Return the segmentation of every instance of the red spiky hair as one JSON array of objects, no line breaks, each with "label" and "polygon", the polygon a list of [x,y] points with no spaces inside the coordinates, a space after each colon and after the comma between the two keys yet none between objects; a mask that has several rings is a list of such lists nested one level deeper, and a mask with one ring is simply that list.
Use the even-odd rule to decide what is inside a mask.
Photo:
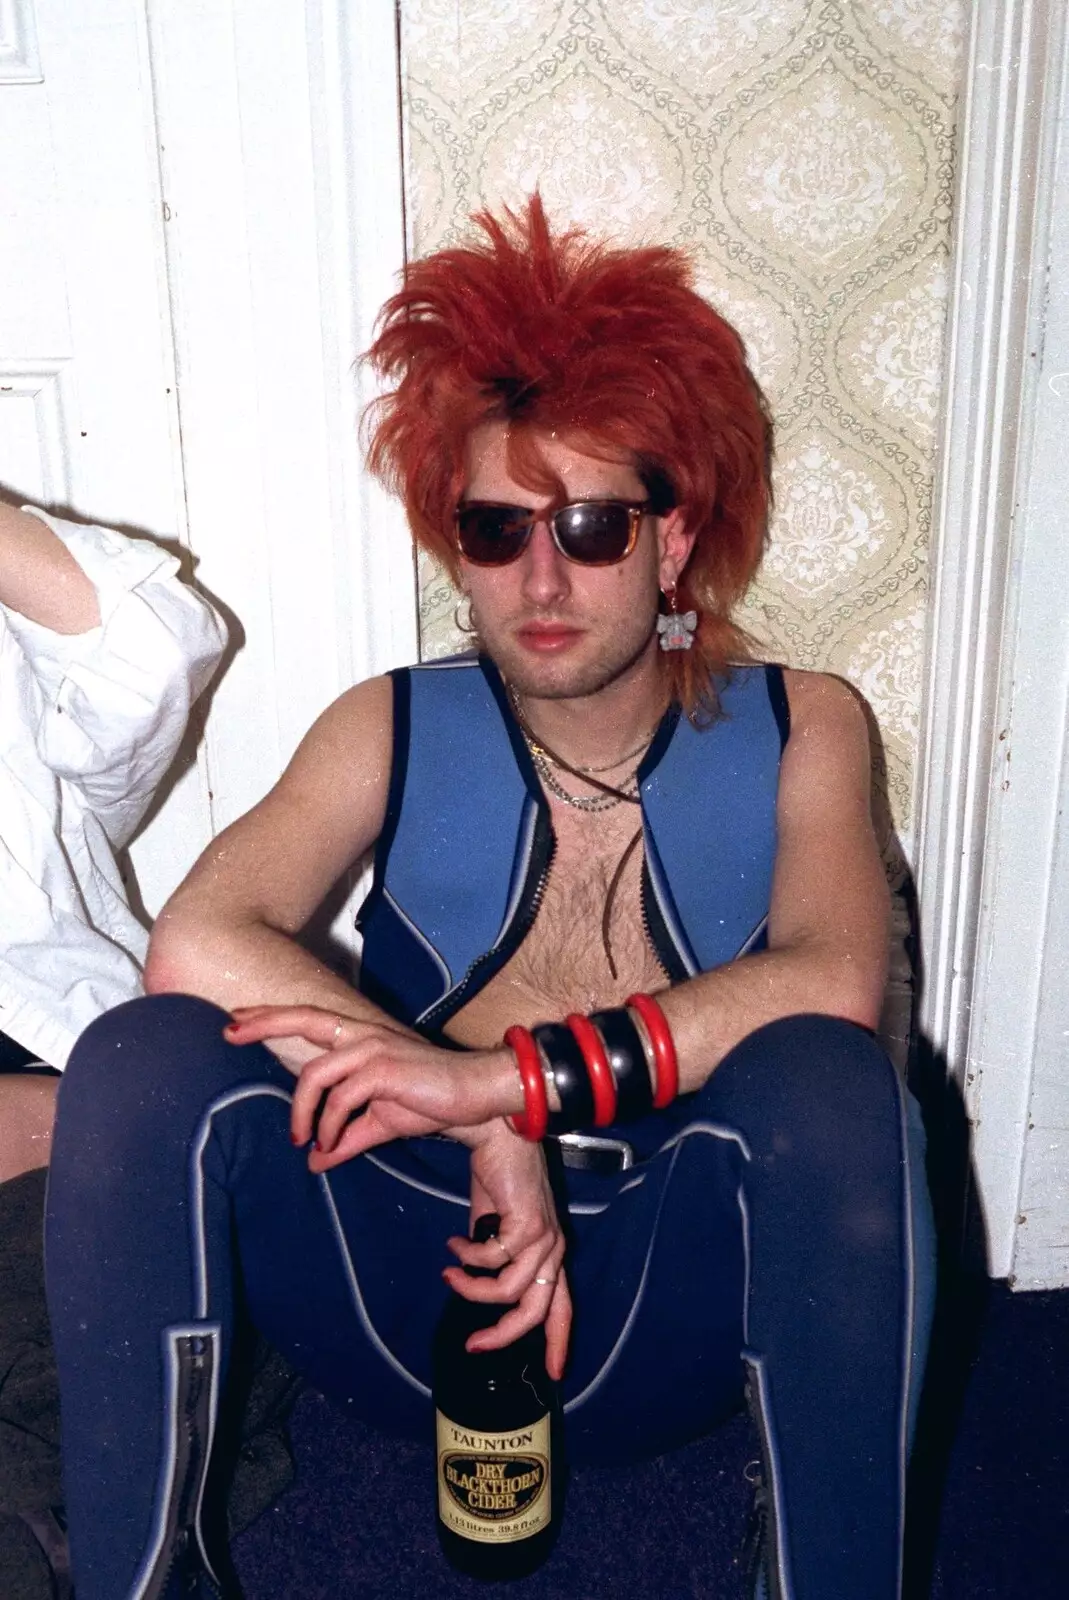
[{"label": "red spiky hair", "polygon": [[415,538],[458,576],[452,519],[465,484],[467,440],[478,425],[496,418],[510,423],[510,469],[515,479],[545,493],[548,470],[539,463],[533,435],[551,431],[585,454],[631,459],[653,497],[681,507],[696,544],[678,588],[678,608],[700,614],[694,649],[664,656],[673,692],[689,715],[716,708],[711,676],[751,654],[749,640],[730,618],[762,558],[770,500],[771,424],[738,335],[693,289],[690,262],[680,251],[667,248],[614,248],[575,229],[553,236],[536,192],[521,216],[506,209],[502,222],[485,212],[472,219],[486,239],[430,255],[407,266],[402,289],[386,303],[368,359],[391,390],[373,404],[368,417],[369,465],[403,499]]}]

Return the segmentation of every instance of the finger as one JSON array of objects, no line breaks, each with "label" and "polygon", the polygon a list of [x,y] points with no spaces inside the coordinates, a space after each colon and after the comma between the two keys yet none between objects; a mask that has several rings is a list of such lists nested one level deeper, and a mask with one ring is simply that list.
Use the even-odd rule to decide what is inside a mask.
[{"label": "finger", "polygon": [[328,1091],[317,1107],[318,1119],[314,1131],[315,1143],[323,1153],[332,1151],[349,1123],[364,1114],[372,1095],[372,1087],[362,1074],[348,1076]]},{"label": "finger", "polygon": [[467,1339],[465,1348],[473,1353],[503,1348],[546,1320],[553,1293],[553,1286],[535,1284],[521,1301],[507,1311],[491,1328],[480,1330]]},{"label": "finger", "polygon": [[[495,1239],[479,1245],[462,1236],[454,1236],[447,1241],[450,1249],[465,1266],[499,1269],[496,1282],[519,1293],[548,1262],[547,1268],[556,1277],[556,1265],[551,1258],[558,1237],[555,1230],[547,1226],[541,1229],[532,1239],[527,1229],[517,1238],[504,1231]],[[469,1281],[486,1284],[496,1281],[483,1278]]]},{"label": "finger", "polygon": [[316,1123],[323,1095],[331,1090],[335,1085],[353,1074],[362,1060],[362,1055],[347,1051],[318,1056],[307,1062],[302,1069],[294,1092],[291,1109],[291,1129],[294,1143],[306,1143],[316,1135]]},{"label": "finger", "polygon": [[557,1382],[562,1378],[567,1358],[572,1320],[572,1304],[566,1275],[562,1271],[557,1280],[545,1322],[546,1342],[546,1366],[550,1376]]},{"label": "finger", "polygon": [[384,1125],[377,1115],[372,1104],[366,1113],[346,1128],[334,1147],[328,1151],[313,1147],[308,1155],[308,1169],[315,1174],[325,1172],[351,1159],[380,1144],[397,1139],[397,1131]]},{"label": "finger", "polygon": [[[564,1242],[548,1196],[549,1208],[543,1203],[522,1214],[508,1212],[501,1206],[502,1221],[497,1235],[481,1245],[463,1235],[456,1235],[447,1240],[448,1247],[467,1265],[501,1267],[504,1261],[517,1261],[531,1252],[537,1253],[536,1265],[547,1257],[559,1243],[562,1254]],[[483,1210],[496,1208],[493,1200],[487,1198]]]},{"label": "finger", "polygon": [[547,1232],[544,1240],[520,1253],[514,1260],[501,1269],[496,1278],[471,1277],[460,1268],[448,1267],[444,1274],[451,1285],[466,1299],[483,1303],[519,1301],[536,1282],[540,1289],[551,1289],[558,1279],[564,1251],[564,1241]]},{"label": "finger", "polygon": [[507,1243],[500,1237],[478,1244],[463,1235],[451,1236],[447,1241],[447,1247],[456,1255],[463,1265],[476,1267],[501,1268],[514,1259]]},{"label": "finger", "polygon": [[268,1007],[237,1008],[231,1014],[232,1021],[224,1028],[224,1035],[233,1043],[262,1042],[266,1039],[298,1035],[326,1049],[336,1044],[343,1038],[352,1043],[355,1030],[369,1026],[342,1017],[337,1013],[310,1006],[284,1007]]}]

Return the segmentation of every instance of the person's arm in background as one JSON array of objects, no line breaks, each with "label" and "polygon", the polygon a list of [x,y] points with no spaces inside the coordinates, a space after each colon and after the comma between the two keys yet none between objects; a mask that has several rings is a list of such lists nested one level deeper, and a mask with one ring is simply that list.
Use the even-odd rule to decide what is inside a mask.
[{"label": "person's arm in background", "polygon": [[61,635],[82,634],[100,625],[100,610],[95,586],[58,536],[42,518],[0,501],[0,603],[28,620]]},{"label": "person's arm in background", "polygon": [[21,696],[20,715],[32,738],[39,761],[78,790],[115,849],[127,843],[179,746],[193,701],[207,685],[227,641],[224,626],[208,602],[179,577],[177,559],[150,539],[131,538],[107,528],[73,522],[30,507],[21,511],[0,502],[0,605],[6,630],[20,650],[28,674]]},{"label": "person's arm in background", "polygon": [[[178,746],[190,704],[220,655],[225,636],[211,608],[176,578],[177,562],[155,544],[16,507],[0,499],[0,719],[5,758],[0,795],[0,830],[4,940],[0,952],[0,1028],[14,1029],[14,1042],[60,1068],[77,1032],[103,1007],[137,993],[143,930],[128,916],[129,935],[119,938],[115,916],[107,922],[107,939],[94,936],[71,876],[71,865],[58,837],[62,825],[77,826],[77,807],[96,819],[114,845],[128,839]],[[48,1162],[57,1079],[14,1072],[0,1077],[0,1182]],[[82,854],[102,896],[122,897],[122,884],[100,833]],[[51,773],[70,785],[61,804]]]}]

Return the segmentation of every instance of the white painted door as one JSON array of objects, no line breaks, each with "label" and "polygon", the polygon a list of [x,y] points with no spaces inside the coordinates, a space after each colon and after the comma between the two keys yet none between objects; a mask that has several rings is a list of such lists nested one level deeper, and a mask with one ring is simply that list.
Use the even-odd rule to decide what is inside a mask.
[{"label": "white painted door", "polygon": [[195,556],[198,580],[229,612],[236,651],[213,698],[197,758],[132,852],[144,906],[153,913],[212,834],[261,797],[314,717],[346,684],[416,655],[415,588],[410,544],[400,513],[369,483],[360,465],[355,422],[366,391],[353,363],[404,256],[394,15],[388,0],[151,0],[0,0],[0,481],[18,495],[185,543]]},{"label": "white painted door", "polygon": [[[177,448],[176,403],[146,36],[141,8],[127,0],[99,0],[86,8],[31,0],[8,0],[0,9],[0,361],[0,484],[16,495],[90,518],[174,539],[183,532],[181,465]],[[143,889],[154,903],[208,836],[209,814],[204,776],[194,767],[172,795],[167,810],[167,853],[143,852]]]}]

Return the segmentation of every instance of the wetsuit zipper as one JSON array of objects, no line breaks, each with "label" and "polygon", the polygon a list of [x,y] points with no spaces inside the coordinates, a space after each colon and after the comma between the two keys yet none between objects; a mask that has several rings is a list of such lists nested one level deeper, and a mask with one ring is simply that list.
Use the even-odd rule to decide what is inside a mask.
[{"label": "wetsuit zipper", "polygon": [[771,1463],[772,1457],[767,1425],[761,1403],[759,1381],[753,1363],[743,1358],[748,1373],[744,1389],[747,1406],[757,1430],[760,1445],[762,1478],[755,1496],[755,1511],[760,1520],[758,1536],[758,1557],[753,1574],[755,1596],[759,1593],[757,1582],[759,1575],[765,1578],[767,1600],[788,1600],[780,1582],[779,1547],[779,1534]]},{"label": "wetsuit zipper", "polygon": [[[473,961],[458,984],[419,1020],[418,1025],[424,1033],[438,1028],[459,1010],[472,994],[494,975],[522,942],[533,925],[542,902],[556,852],[556,839],[544,813],[540,810],[531,856],[531,865],[536,875],[533,890],[525,889],[515,916],[494,946]],[[476,981],[487,967],[491,968],[481,984]],[[540,867],[537,859],[542,855]]]},{"label": "wetsuit zipper", "polygon": [[[211,1401],[214,1379],[215,1343],[209,1336],[181,1335],[175,1341],[176,1372],[174,1405],[175,1457],[169,1498],[164,1515],[164,1529],[156,1562],[138,1592],[137,1600],[177,1600],[183,1578],[202,1581],[206,1587],[186,1591],[220,1597],[221,1591],[203,1565],[198,1548],[196,1520],[208,1466],[211,1424]],[[172,1587],[172,1578],[178,1579],[178,1587]]]},{"label": "wetsuit zipper", "polygon": [[652,881],[649,870],[648,858],[644,855],[640,883],[640,910],[641,924],[649,946],[662,968],[671,985],[688,979],[690,974],[663,921],[659,915],[656,928],[650,915],[650,900],[653,895]]}]

